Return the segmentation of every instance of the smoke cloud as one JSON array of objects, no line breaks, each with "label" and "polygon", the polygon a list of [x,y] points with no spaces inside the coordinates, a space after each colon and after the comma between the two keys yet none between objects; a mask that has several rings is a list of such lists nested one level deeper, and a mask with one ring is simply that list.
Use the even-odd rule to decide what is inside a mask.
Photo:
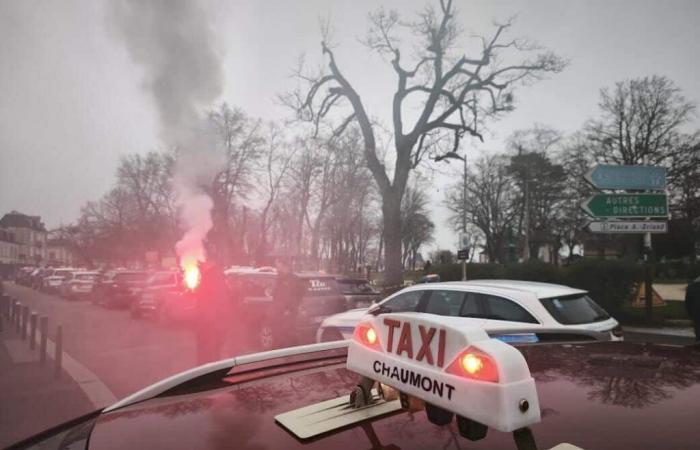
[{"label": "smoke cloud", "polygon": [[161,139],[169,146],[177,149],[177,160],[172,179],[182,223],[186,228],[185,236],[175,245],[181,266],[186,270],[205,258],[203,241],[212,226],[211,211],[214,204],[203,188],[210,184],[223,163],[223,155],[217,148],[213,135],[207,127],[203,112],[222,94],[223,74],[220,58],[214,47],[214,36],[202,4],[194,0],[123,0],[114,3],[112,17],[116,33],[123,40],[132,59],[145,70],[144,86],[153,96],[161,122]]}]

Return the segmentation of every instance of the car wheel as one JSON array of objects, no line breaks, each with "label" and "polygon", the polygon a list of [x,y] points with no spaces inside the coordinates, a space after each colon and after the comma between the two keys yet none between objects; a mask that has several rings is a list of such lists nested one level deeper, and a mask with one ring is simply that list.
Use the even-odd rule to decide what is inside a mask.
[{"label": "car wheel", "polygon": [[340,332],[335,328],[327,328],[322,331],[321,337],[321,342],[331,342],[345,339]]}]

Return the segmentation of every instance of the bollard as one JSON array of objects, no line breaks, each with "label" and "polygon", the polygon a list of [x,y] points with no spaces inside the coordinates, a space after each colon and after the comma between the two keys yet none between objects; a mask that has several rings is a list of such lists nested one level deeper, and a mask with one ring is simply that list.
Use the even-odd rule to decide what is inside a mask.
[{"label": "bollard", "polygon": [[56,379],[60,378],[62,362],[62,326],[58,325],[56,330],[55,351],[55,377]]},{"label": "bollard", "polygon": [[38,315],[37,312],[32,311],[30,317],[30,349],[33,350],[36,348],[36,339],[37,323],[37,319]]},{"label": "bollard", "polygon": [[24,306],[22,307],[21,328],[21,339],[26,341],[27,337],[29,316],[29,308],[28,306]]},{"label": "bollard", "polygon": [[4,317],[6,319],[10,318],[9,317],[9,299],[10,301],[9,295],[5,294],[1,294],[3,295],[0,295],[0,316]]},{"label": "bollard", "polygon": [[21,329],[21,304],[19,301],[15,300],[15,329],[18,334],[20,333]]},{"label": "bollard", "polygon": [[40,362],[45,364],[47,355],[47,348],[48,326],[48,317],[44,316],[39,318],[40,326],[39,324],[40,332]]}]

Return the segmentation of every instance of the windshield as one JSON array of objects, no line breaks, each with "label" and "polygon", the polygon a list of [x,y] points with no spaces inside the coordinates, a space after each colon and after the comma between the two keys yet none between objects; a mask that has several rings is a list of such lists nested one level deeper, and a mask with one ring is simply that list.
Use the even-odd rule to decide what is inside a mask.
[{"label": "windshield", "polygon": [[[610,333],[589,332],[597,338],[621,338],[623,327],[682,328],[681,337],[653,339],[673,343],[694,341],[688,282],[700,275],[700,0],[533,1],[511,0],[84,0],[54,1],[0,0],[0,277],[5,295],[28,317],[26,328],[6,317],[0,328],[0,446],[110,403],[181,372],[229,357],[350,338],[364,313],[428,314],[511,335],[550,325],[598,329],[620,324]],[[569,292],[590,292],[586,295],[554,297]],[[202,428],[228,428],[208,421]]]},{"label": "windshield", "polygon": [[550,298],[545,298],[540,300],[543,305],[556,321],[562,324],[572,325],[577,324],[583,324],[606,320],[610,318],[607,312],[594,302],[591,298],[586,295],[578,294],[574,295]]}]

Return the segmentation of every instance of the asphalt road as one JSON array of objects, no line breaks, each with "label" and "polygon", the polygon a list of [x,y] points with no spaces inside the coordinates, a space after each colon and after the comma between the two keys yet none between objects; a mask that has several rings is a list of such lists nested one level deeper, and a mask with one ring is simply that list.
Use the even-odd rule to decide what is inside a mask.
[{"label": "asphalt road", "polygon": [[62,325],[63,333],[64,352],[94,373],[117,398],[122,398],[164,378],[195,366],[196,360],[195,336],[192,330],[184,326],[158,324],[148,320],[131,318],[127,310],[109,310],[86,301],[68,301],[53,295],[49,295],[21,286],[5,282],[6,292],[26,305],[32,310],[49,317],[49,338],[54,340],[57,325]]}]

